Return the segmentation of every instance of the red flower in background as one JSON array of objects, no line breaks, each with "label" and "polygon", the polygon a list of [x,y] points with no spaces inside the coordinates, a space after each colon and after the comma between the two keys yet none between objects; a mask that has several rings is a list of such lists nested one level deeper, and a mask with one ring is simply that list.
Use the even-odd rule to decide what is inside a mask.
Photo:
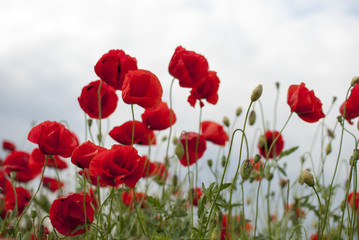
[{"label": "red flower in background", "polygon": [[201,188],[197,187],[198,188],[194,188],[190,191],[192,191],[193,203],[194,206],[198,206],[198,203],[203,193]]},{"label": "red flower in background", "polygon": [[115,89],[108,85],[104,81],[98,80],[90,83],[83,88],[80,96],[78,99],[80,106],[84,112],[90,116],[88,117],[99,119],[99,104],[98,91],[101,83],[100,95],[101,105],[101,117],[102,119],[106,118],[112,114],[115,110],[117,106],[118,98],[115,92]]},{"label": "red flower in background", "polygon": [[[262,168],[263,170],[264,168],[264,164],[260,159],[253,167],[254,159],[255,158],[251,158],[249,159],[252,165],[252,169],[253,169],[258,172],[260,173]],[[261,181],[259,180],[263,177],[261,176],[259,177],[258,177],[254,180],[259,181]]]},{"label": "red flower in background", "polygon": [[8,155],[3,164],[3,166],[5,170],[9,175],[11,171],[12,172],[16,172],[16,175],[15,180],[19,181],[20,182],[27,182],[33,179],[41,173],[42,167],[41,165],[32,165],[29,160],[30,158],[30,154],[22,151],[13,151]]},{"label": "red flower in background", "polygon": [[[346,102],[345,118],[350,124],[354,124],[351,121],[351,119],[353,119],[359,116],[359,84],[355,84],[351,91],[350,95]],[[340,107],[340,112],[343,117],[344,115],[344,111],[345,101]]]},{"label": "red flower in background", "polygon": [[164,163],[156,162],[150,162],[150,160],[146,156],[141,157],[144,158],[145,165],[143,173],[143,177],[155,177],[155,179],[159,184],[163,183],[167,180],[168,174],[168,169],[167,171],[166,166]]},{"label": "red flower in background", "polygon": [[[279,132],[275,131],[267,131],[265,134],[265,135],[260,136],[258,146],[260,153],[263,157],[267,157],[267,151],[268,153],[270,147],[275,139],[279,134]],[[282,136],[281,134],[272,148],[270,153],[268,155],[268,159],[273,158],[280,155],[282,151],[284,146],[284,142]]]},{"label": "red flower in background", "polygon": [[[132,136],[133,122],[134,121],[128,121],[121,125],[122,126],[114,127],[109,133],[109,134],[113,139],[119,143],[126,145],[131,145]],[[134,140],[134,144],[139,142],[143,140],[145,136],[147,130],[143,123],[139,121],[135,121]]]},{"label": "red flower in background", "polygon": [[59,155],[63,157],[70,157],[73,151],[79,144],[76,136],[66,128],[63,124],[53,121],[46,121],[34,127],[33,127],[28,136],[28,140],[34,143],[38,144],[39,148],[43,154],[50,155]]},{"label": "red flower in background", "polygon": [[115,186],[119,183],[125,183],[129,188],[134,188],[136,184],[142,176],[144,168],[144,160],[138,154],[137,150],[131,146],[121,145],[114,145],[110,150],[106,150],[101,152],[94,157],[91,161],[89,169],[90,175],[94,177],[100,176],[100,183],[110,186]]},{"label": "red flower in background", "polygon": [[[17,187],[15,188],[17,199],[18,215],[19,217],[22,213],[25,207],[28,205],[31,198],[31,194],[30,191],[22,187]],[[9,190],[5,193],[5,200],[4,211],[2,214],[4,217],[8,211],[16,209],[15,208],[15,203],[16,205],[15,199],[15,195],[13,189]]]},{"label": "red flower in background", "polygon": [[[245,230],[247,232],[251,231],[253,227],[251,223],[246,221],[243,221],[241,224],[241,219],[239,215],[233,218],[234,224],[236,227],[235,232],[236,230],[237,234],[240,234],[241,228]],[[222,222],[221,239],[222,240],[227,240],[231,239],[229,237],[231,236],[227,236],[227,224],[228,224],[228,228],[231,229],[231,223],[228,223],[228,215],[227,214],[223,214]]]},{"label": "red flower in background", "polygon": [[157,77],[149,71],[145,70],[135,70],[133,71],[129,71],[126,75],[123,83],[122,94],[122,98],[125,103],[130,104],[136,104],[148,110],[155,110],[162,101],[162,96],[163,92],[161,84]]},{"label": "red flower in background", "polygon": [[70,193],[53,201],[49,211],[50,218],[52,226],[62,235],[73,236],[81,234],[85,232],[85,228],[81,228],[76,231],[75,230],[86,222],[89,228],[94,218],[94,211],[91,205],[91,198],[87,193],[85,196],[86,220],[85,221],[84,204],[84,194],[74,193]]},{"label": "red flower in background", "polygon": [[91,159],[95,156],[100,152],[106,150],[106,149],[93,143],[89,141],[86,141],[86,142],[78,146],[73,152],[71,157],[71,161],[72,163],[80,168],[88,168],[90,164]]},{"label": "red flower in background", "polygon": [[164,130],[170,127],[171,125],[170,117],[171,111],[172,113],[172,125],[176,123],[176,116],[174,112],[168,108],[167,103],[163,102],[161,102],[157,108],[153,110],[145,110],[145,112],[141,115],[143,124],[149,128],[155,130]]},{"label": "red flower in background", "polygon": [[64,186],[64,183],[60,181],[60,182],[56,179],[48,177],[43,177],[42,183],[44,187],[48,188],[50,191],[55,192],[59,189]]},{"label": "red flower in background", "polygon": [[[41,151],[39,148],[35,148],[30,155],[29,164],[30,168],[37,168],[41,167],[42,168],[44,166],[46,157]],[[53,156],[48,158],[47,161],[47,167],[56,168],[60,170],[66,169],[68,167],[66,162],[58,156],[56,155]]]},{"label": "red flower in background", "polygon": [[98,61],[94,68],[97,75],[102,80],[117,90],[121,90],[124,79],[127,72],[133,70],[137,70],[137,63],[136,59],[128,55],[122,50],[111,50],[102,56]]},{"label": "red flower in background", "polygon": [[[182,134],[180,138],[181,144],[183,145],[184,149],[184,154],[180,161],[183,166],[186,166],[194,164],[198,159],[202,157],[204,152],[206,149],[206,143],[205,139],[202,135],[198,136],[198,134],[193,132],[187,132],[186,134]],[[197,152],[197,160],[196,157],[196,150],[197,138],[199,137]],[[188,161],[187,158],[187,151],[188,153]],[[187,149],[186,143],[187,142],[188,147]]]},{"label": "red flower in background", "polygon": [[202,137],[203,135],[205,139],[214,143],[215,144],[222,146],[226,145],[224,144],[229,140],[228,135],[224,129],[223,126],[217,123],[210,121],[204,121],[201,123]]},{"label": "red flower in background", "polygon": [[156,137],[154,131],[150,129],[146,129],[145,134],[142,140],[141,140],[136,144],[148,146],[151,145],[156,145]]},{"label": "red flower in background", "polygon": [[192,51],[187,51],[184,47],[178,46],[175,51],[175,52],[170,61],[169,66],[169,72],[174,78],[178,79],[181,87],[190,88],[194,87],[195,83],[200,79],[205,76],[206,76],[209,68],[208,63],[205,57],[199,54]]},{"label": "red flower in background", "polygon": [[291,112],[296,112],[301,119],[307,122],[312,123],[317,121],[325,116],[322,110],[322,104],[320,100],[315,96],[313,90],[310,91],[306,88],[304,82],[299,85],[291,85],[288,90],[287,102],[291,109]]},{"label": "red flower in background", "polygon": [[[350,193],[349,193],[348,197],[348,201],[349,205],[353,208],[354,204],[353,201],[354,203],[354,193],[352,192]],[[359,192],[357,192],[356,195],[356,202],[355,207],[356,211],[358,210],[359,200]]]},{"label": "red flower in background", "polygon": [[[134,204],[133,195],[133,190],[128,190],[130,191],[124,191],[122,194],[122,200],[125,205],[129,206],[132,211],[132,209]],[[136,203],[140,203],[141,208],[145,208],[147,207],[145,203],[146,198],[146,194],[141,192],[135,192],[135,201]]]},{"label": "red flower in background", "polygon": [[207,102],[212,104],[216,104],[218,100],[218,92],[220,80],[217,76],[216,72],[212,71],[209,71],[207,75],[201,79],[197,81],[197,82],[193,87],[187,101],[189,102],[192,107],[194,107],[198,99],[200,103],[200,107],[204,106],[202,99],[206,99]]},{"label": "red flower in background", "polygon": [[5,140],[3,140],[2,145],[3,149],[6,150],[10,151],[14,151],[16,148],[15,144],[9,141]]}]

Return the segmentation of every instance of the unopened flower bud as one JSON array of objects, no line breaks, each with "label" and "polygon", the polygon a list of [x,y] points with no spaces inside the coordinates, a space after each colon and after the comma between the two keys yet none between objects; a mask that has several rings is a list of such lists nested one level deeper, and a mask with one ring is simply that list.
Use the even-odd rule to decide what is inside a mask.
[{"label": "unopened flower bud", "polygon": [[328,143],[325,149],[326,155],[329,155],[330,154],[332,150],[331,143]]},{"label": "unopened flower bud", "polygon": [[252,110],[249,115],[249,120],[248,118],[249,124],[250,126],[254,125],[254,124],[256,120],[256,114],[254,110]]},{"label": "unopened flower bud", "polygon": [[342,123],[343,119],[344,118],[340,115],[338,116],[337,117],[337,121],[340,123]]},{"label": "unopened flower bud", "polygon": [[211,168],[213,164],[213,163],[212,159],[208,159],[207,161],[207,165]]},{"label": "unopened flower bud", "polygon": [[352,78],[351,85],[352,86],[353,86],[358,83],[359,83],[359,76],[355,76]]},{"label": "unopened flower bud", "polygon": [[336,96],[333,96],[332,103],[333,104],[336,102],[337,98]]},{"label": "unopened flower bud", "polygon": [[266,137],[263,135],[262,134],[259,138],[258,142],[258,146],[261,148],[265,148],[267,141],[266,142]]},{"label": "unopened flower bud", "polygon": [[97,134],[97,138],[99,142],[102,142],[102,134],[100,132]]},{"label": "unopened flower bud", "polygon": [[175,188],[176,187],[178,182],[178,178],[176,174],[172,177],[172,184]]},{"label": "unopened flower bud", "polygon": [[212,232],[210,240],[220,240],[221,238],[220,230],[219,227],[215,227]]},{"label": "unopened flower bud", "polygon": [[261,160],[261,156],[258,154],[256,154],[253,161],[253,166]]},{"label": "unopened flower bud", "polygon": [[283,188],[287,185],[288,181],[289,180],[284,179],[280,179],[280,184],[281,188]]},{"label": "unopened flower bud", "polygon": [[225,167],[226,162],[226,158],[223,154],[221,161],[221,166],[224,167]]},{"label": "unopened flower bud", "polygon": [[230,126],[230,122],[228,118],[229,117],[224,116],[222,121],[225,126],[228,127]]},{"label": "unopened flower bud", "polygon": [[341,210],[344,211],[346,203],[346,202],[347,201],[343,200],[340,205]]},{"label": "unopened flower bud", "polygon": [[353,151],[353,155],[352,155],[354,160],[358,160],[359,158],[359,149],[354,149]]},{"label": "unopened flower bud", "polygon": [[300,175],[298,179],[298,183],[301,185],[305,184],[304,183],[304,181],[302,175]]},{"label": "unopened flower bud", "polygon": [[183,143],[179,143],[176,145],[175,152],[175,153],[179,160],[180,159],[183,157],[184,153],[184,148],[182,144]]},{"label": "unopened flower bud", "polygon": [[35,210],[31,210],[31,218],[36,218],[37,214],[37,211]]},{"label": "unopened flower bud", "polygon": [[241,176],[243,180],[245,180],[249,178],[251,173],[252,168],[251,161],[248,159],[246,159],[242,164],[240,171]]},{"label": "unopened flower bud", "polygon": [[11,179],[15,179],[17,174],[15,171],[11,171],[10,173],[10,177]]},{"label": "unopened flower bud", "polygon": [[162,137],[162,141],[166,141],[167,140],[167,136],[166,135]]},{"label": "unopened flower bud", "polygon": [[254,102],[258,100],[261,96],[263,91],[263,88],[261,84],[259,84],[253,91],[251,95],[251,101]]},{"label": "unopened flower bud", "polygon": [[335,136],[333,131],[329,129],[327,129],[327,133],[330,138],[334,138]]},{"label": "unopened flower bud", "polygon": [[178,139],[175,135],[172,139],[172,142],[175,146],[178,142]]},{"label": "unopened flower bud", "polygon": [[93,122],[93,120],[92,119],[88,119],[87,122],[88,126],[91,127]]},{"label": "unopened flower bud", "polygon": [[241,115],[242,111],[242,107],[238,107],[236,110],[236,115],[237,117]]},{"label": "unopened flower bud", "polygon": [[278,90],[280,87],[280,82],[275,82],[275,85]]},{"label": "unopened flower bud", "polygon": [[314,178],[312,174],[312,173],[307,170],[303,170],[302,172],[302,176],[301,174],[303,182],[307,184],[309,187],[313,187],[314,185]]},{"label": "unopened flower bud", "polygon": [[273,179],[273,173],[268,173],[266,176],[267,180],[270,181]]}]

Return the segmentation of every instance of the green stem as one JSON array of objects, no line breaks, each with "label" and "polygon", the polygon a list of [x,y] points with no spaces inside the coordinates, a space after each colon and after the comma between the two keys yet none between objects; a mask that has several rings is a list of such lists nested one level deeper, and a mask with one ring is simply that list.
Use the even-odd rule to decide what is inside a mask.
[{"label": "green stem", "polygon": [[100,79],[100,82],[98,90],[98,101],[99,117],[99,130],[98,137],[99,145],[102,146],[103,146],[102,143],[102,130],[101,121],[102,113],[101,98],[101,94],[102,82]]},{"label": "green stem", "polygon": [[202,111],[202,107],[200,107],[199,122],[198,134],[196,142],[195,153],[195,160],[196,174],[196,178],[195,185],[197,189],[198,186],[198,165],[197,161],[198,155],[198,150],[199,142],[201,131],[201,125]]},{"label": "green stem", "polygon": [[112,187],[110,195],[111,197],[110,206],[107,222],[107,228],[106,235],[106,239],[110,239],[108,237],[110,232],[111,226],[111,216],[113,203],[114,193],[114,189],[116,188]]},{"label": "green stem", "polygon": [[319,230],[318,228],[319,238],[321,239],[323,235],[323,233],[321,231],[322,214],[322,206],[319,195],[318,194],[314,186],[312,187],[317,197],[319,205],[320,213],[319,218],[318,216],[319,220],[319,224],[318,226]]}]

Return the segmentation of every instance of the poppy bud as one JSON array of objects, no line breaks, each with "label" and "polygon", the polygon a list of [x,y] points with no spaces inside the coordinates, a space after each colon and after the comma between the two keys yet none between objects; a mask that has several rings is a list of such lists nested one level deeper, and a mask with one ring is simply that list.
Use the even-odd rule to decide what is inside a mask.
[{"label": "poppy bud", "polygon": [[332,150],[331,143],[328,143],[325,149],[326,155],[329,155],[330,154]]},{"label": "poppy bud", "polygon": [[302,175],[300,175],[298,179],[298,183],[301,185],[305,184],[304,183]]},{"label": "poppy bud", "polygon": [[91,127],[93,122],[93,120],[92,119],[88,119],[87,122],[89,127]]},{"label": "poppy bud", "polygon": [[351,85],[352,86],[353,86],[358,83],[359,83],[359,76],[355,76],[352,78]]},{"label": "poppy bud", "polygon": [[99,142],[102,142],[102,134],[100,132],[97,134],[97,138]]},{"label": "poppy bud", "polygon": [[311,173],[307,170],[303,170],[302,172],[302,176],[301,174],[303,182],[307,184],[309,187],[313,187],[314,185],[314,178],[312,174],[313,173]]},{"label": "poppy bud", "polygon": [[253,166],[260,161],[261,157],[259,154],[256,154],[253,161]]},{"label": "poppy bud", "polygon": [[226,158],[223,154],[221,161],[221,166],[224,167],[225,167],[226,162]]},{"label": "poppy bud", "polygon": [[279,90],[280,86],[280,82],[275,82],[275,85],[278,90]]},{"label": "poppy bud", "polygon": [[250,126],[254,125],[254,124],[256,120],[256,114],[254,110],[252,110],[249,115],[249,124]]},{"label": "poppy bud", "polygon": [[358,160],[359,158],[359,150],[358,149],[354,149],[353,151],[353,155],[352,155],[354,160]]},{"label": "poppy bud", "polygon": [[259,84],[253,91],[251,95],[251,101],[254,102],[258,100],[261,96],[263,91],[263,88],[261,84]]},{"label": "poppy bud", "polygon": [[333,104],[336,102],[337,98],[336,96],[333,96],[332,103]]},{"label": "poppy bud", "polygon": [[251,161],[248,159],[246,159],[242,164],[240,172],[241,174],[242,179],[244,180],[248,179],[251,173],[252,168]]},{"label": "poppy bud", "polygon": [[283,188],[287,185],[288,181],[289,180],[282,179],[281,178],[280,183],[281,188]]},{"label": "poppy bud", "polygon": [[172,184],[175,188],[176,187],[178,182],[178,178],[177,175],[174,175],[172,179]]},{"label": "poppy bud", "polygon": [[345,209],[346,202],[347,201],[343,200],[340,205],[341,210],[344,211]]},{"label": "poppy bud", "polygon": [[220,230],[219,227],[215,227],[212,232],[211,237],[210,239],[213,240],[220,240],[221,238]]},{"label": "poppy bud", "polygon": [[238,107],[236,110],[236,115],[237,117],[241,115],[242,111],[242,107]]},{"label": "poppy bud", "polygon": [[207,162],[208,166],[211,168],[213,164],[213,163],[212,159],[208,159]]},{"label": "poppy bud", "polygon": [[184,153],[184,148],[182,144],[183,143],[179,143],[176,145],[175,152],[175,153],[179,160],[180,159],[183,157]]},{"label": "poppy bud", "polygon": [[225,126],[228,127],[230,126],[230,122],[228,118],[229,117],[224,116],[222,121]]},{"label": "poppy bud", "polygon": [[172,140],[172,142],[175,146],[178,142],[178,139],[175,135]]},{"label": "poppy bud", "polygon": [[36,218],[37,214],[37,211],[35,210],[31,210],[31,218],[34,218],[32,219]]},{"label": "poppy bud", "polygon": [[166,141],[167,140],[167,136],[166,135],[162,137],[162,141]]},{"label": "poppy bud", "polygon": [[340,115],[338,116],[337,117],[337,121],[340,123],[342,123],[343,119],[344,118]]},{"label": "poppy bud", "polygon": [[336,137],[335,136],[333,131],[329,129],[327,131],[328,136],[332,138]]},{"label": "poppy bud", "polygon": [[273,179],[273,173],[268,173],[266,176],[267,180],[270,181]]}]

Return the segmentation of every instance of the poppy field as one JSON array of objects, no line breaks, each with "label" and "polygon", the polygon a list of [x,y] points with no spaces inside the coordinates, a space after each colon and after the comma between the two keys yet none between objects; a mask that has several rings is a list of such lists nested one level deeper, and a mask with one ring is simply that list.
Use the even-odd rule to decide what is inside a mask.
[{"label": "poppy field", "polygon": [[[15,143],[3,139],[2,147],[6,157],[1,159],[0,182],[0,239],[151,239],[155,240],[176,239],[259,239],[359,239],[358,215],[359,193],[357,187],[357,162],[359,156],[357,132],[351,132],[347,125],[353,125],[359,114],[359,77],[353,77],[352,82],[348,81],[348,92],[339,94],[346,97],[339,109],[332,109],[337,99],[333,98],[332,104],[327,112],[323,111],[321,99],[303,82],[292,85],[286,90],[286,103],[290,109],[287,120],[277,129],[271,129],[263,120],[263,111],[255,111],[253,105],[261,106],[263,88],[261,84],[254,88],[246,107],[237,107],[233,120],[225,116],[221,123],[201,118],[207,104],[216,105],[221,81],[204,56],[194,51],[178,46],[169,60],[168,71],[172,81],[169,89],[163,89],[159,78],[149,70],[139,69],[136,58],[129,55],[122,50],[110,50],[102,56],[94,66],[98,80],[90,82],[79,91],[78,103],[85,115],[85,136],[81,136],[82,142],[74,129],[69,128],[70,124],[48,120],[33,126],[27,135],[27,140],[33,144],[33,150],[29,152],[18,149]],[[321,143],[319,166],[315,170],[311,153],[303,152],[300,158],[301,166],[296,176],[288,175],[288,165],[281,160],[293,156],[301,146],[285,147],[284,141],[295,136],[286,135],[288,124],[292,118],[298,118],[306,124],[316,124],[322,133],[316,140]],[[191,116],[178,116],[172,102],[173,83],[190,91],[187,100],[190,107],[199,108],[199,122],[193,121],[195,131],[176,128],[177,119]],[[119,100],[125,102],[132,111],[132,119],[107,129],[103,123],[116,111]],[[339,174],[344,175],[337,169],[343,158],[343,138],[348,138],[353,144],[351,156],[345,163],[348,171],[345,181],[335,181]],[[73,185],[65,190],[64,181],[67,177],[62,171],[69,168],[74,168]],[[330,111],[338,111],[338,116],[333,127],[324,123]],[[333,174],[329,176],[324,167],[328,159],[336,164]],[[258,126],[260,132],[257,136],[247,135],[248,127]],[[208,183],[198,180],[199,174],[211,176],[216,180]],[[163,156],[155,158],[153,153],[160,145],[164,146]],[[141,119],[135,119],[134,104],[142,108]],[[210,159],[204,159],[205,153],[214,148],[219,154],[212,154]],[[240,117],[244,124],[238,129],[234,124]],[[311,161],[313,168],[304,168],[305,161]],[[197,167],[199,161],[206,162],[205,169]],[[105,141],[110,138],[117,143],[111,146]],[[169,92],[169,99],[163,99],[164,90]],[[255,148],[255,155],[250,155],[250,148]],[[277,93],[280,89],[280,84],[276,83]],[[308,221],[315,224],[308,228]],[[240,144],[234,144],[235,137]],[[300,189],[306,189],[305,195]]]}]

